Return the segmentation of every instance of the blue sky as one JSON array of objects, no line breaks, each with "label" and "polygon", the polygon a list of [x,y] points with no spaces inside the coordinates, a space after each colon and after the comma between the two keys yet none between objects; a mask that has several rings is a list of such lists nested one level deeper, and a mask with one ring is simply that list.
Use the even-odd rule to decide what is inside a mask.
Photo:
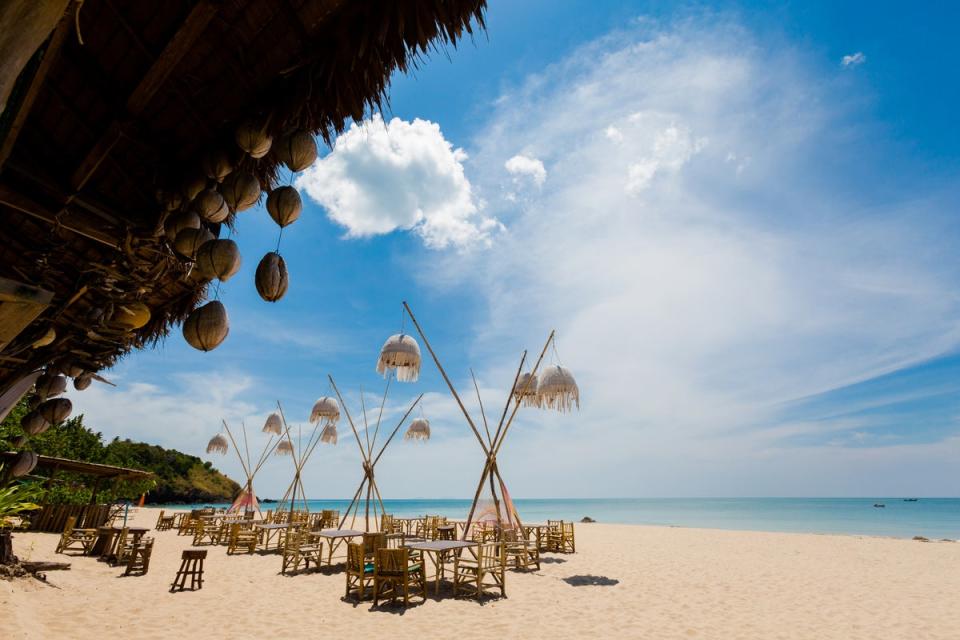
[{"label": "blue sky", "polygon": [[[488,33],[428,57],[414,74],[394,77],[388,111],[345,133],[313,168],[291,179],[305,195],[305,215],[284,232],[280,246],[291,273],[290,292],[277,305],[261,302],[252,286],[256,263],[277,243],[277,229],[261,207],[240,214],[237,235],[244,268],[219,290],[231,316],[231,335],[208,355],[192,350],[175,333],[159,349],[130,355],[110,373],[119,386],[72,394],[78,410],[104,435],[132,437],[201,455],[220,418],[248,424],[252,442],[263,444],[258,430],[278,399],[292,422],[304,422],[314,399],[330,393],[325,374],[334,374],[356,418],[363,386],[369,408],[384,388],[373,368],[381,341],[401,329],[401,300],[409,300],[458,388],[472,399],[469,369],[476,371],[486,407],[500,406],[522,349],[538,350],[551,327],[558,330],[558,353],[578,377],[584,405],[578,414],[523,411],[500,457],[504,476],[517,496],[958,495],[960,340],[957,247],[958,91],[952,29],[959,11],[948,3],[910,7],[888,3],[690,4],[678,9],[674,3],[493,1],[488,12]],[[394,420],[420,391],[436,436],[425,445],[393,444],[377,471],[384,497],[462,497],[472,494],[483,456],[429,360],[418,383],[393,386],[386,415]],[[345,424],[337,447],[320,447],[307,468],[307,489],[315,497],[349,497],[360,478],[359,455]],[[262,496],[280,495],[290,477],[289,460],[268,462],[258,487]],[[232,456],[212,461],[237,478],[239,469]]]}]

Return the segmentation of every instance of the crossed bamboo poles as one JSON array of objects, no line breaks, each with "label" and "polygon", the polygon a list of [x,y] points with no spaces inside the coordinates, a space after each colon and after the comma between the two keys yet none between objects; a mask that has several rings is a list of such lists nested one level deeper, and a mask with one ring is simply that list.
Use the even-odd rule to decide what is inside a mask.
[{"label": "crossed bamboo poles", "polygon": [[[290,428],[286,421],[282,406],[278,400],[277,406],[284,428],[284,434],[290,447],[290,454],[294,464],[295,473],[291,483],[281,499],[278,506],[283,506],[289,495],[290,502],[288,522],[292,521],[297,499],[297,493],[299,489],[301,499],[304,509],[308,511],[307,499],[302,480],[302,470],[315,449],[320,440],[318,433],[322,420],[316,423],[308,439],[306,447],[302,447],[302,434],[298,434],[298,442],[295,447],[290,434]],[[284,436],[281,436],[274,448],[281,442]]]},{"label": "crossed bamboo poles", "polygon": [[[535,380],[538,369],[547,351],[555,336],[555,331],[551,331],[534,366],[521,389],[515,388],[527,358],[527,350],[523,352],[516,375],[508,393],[508,397],[495,433],[491,436],[476,380],[471,371],[484,424],[487,441],[483,438],[440,362],[407,302],[403,301],[403,306],[415,327],[485,454],[485,463],[463,532],[463,539],[467,539],[479,499],[485,483],[489,479],[490,488],[497,516],[498,526],[503,526],[500,504],[494,482],[495,476],[503,495],[506,486],[501,476],[497,463],[497,456],[521,404],[520,398],[528,392],[531,381]],[[512,513],[506,513],[508,522],[516,521],[518,527],[523,526],[516,511],[512,508]],[[510,412],[511,401],[515,402]],[[511,413],[507,419],[507,411]]]},{"label": "crossed bamboo poles", "polygon": [[255,466],[251,462],[249,445],[246,432],[245,423],[241,423],[242,427],[244,446],[244,453],[242,453],[226,421],[222,418],[222,423],[227,434],[239,459],[246,478],[246,485],[245,490],[248,496],[253,496],[257,509],[257,513],[261,514],[259,503],[253,489],[253,481],[255,476],[266,461],[282,440],[282,436],[278,438],[274,444],[273,440],[274,434],[271,434]]},{"label": "crossed bamboo poles", "polygon": [[361,404],[364,421],[366,447],[362,444],[359,434],[341,394],[332,376],[328,375],[330,383],[350,424],[362,457],[363,478],[350,504],[338,524],[339,529],[353,510],[353,518],[350,526],[353,527],[359,510],[360,497],[366,485],[365,510],[365,531],[370,532],[370,513],[371,501],[375,498],[373,503],[374,521],[377,522],[377,510],[378,504],[381,515],[386,513],[381,495],[375,479],[374,468],[398,431],[423,397],[422,392],[412,403],[375,456],[373,452],[379,432],[385,403],[391,380],[388,376],[372,440],[370,436],[362,390],[361,388]]}]

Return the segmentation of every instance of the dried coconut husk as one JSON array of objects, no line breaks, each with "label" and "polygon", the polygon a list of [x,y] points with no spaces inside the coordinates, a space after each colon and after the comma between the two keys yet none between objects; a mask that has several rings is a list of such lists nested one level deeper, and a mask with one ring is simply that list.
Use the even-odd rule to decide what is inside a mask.
[{"label": "dried coconut husk", "polygon": [[109,326],[117,327],[128,330],[135,330],[141,328],[147,324],[151,317],[151,311],[143,302],[131,302],[115,305],[113,316],[109,320]]},{"label": "dried coconut husk", "polygon": [[239,248],[235,241],[228,239],[215,239],[204,243],[197,252],[196,261],[196,267],[206,277],[219,279],[224,282],[230,279],[241,267],[241,258]]},{"label": "dried coconut husk", "polygon": [[247,121],[238,128],[235,134],[235,139],[239,147],[253,158],[258,159],[264,157],[270,151],[273,140],[271,136],[267,134],[265,128],[251,121]]},{"label": "dried coconut husk", "polygon": [[22,429],[27,435],[32,436],[42,433],[49,428],[50,424],[36,409],[29,412],[22,417],[20,423]]},{"label": "dried coconut husk", "polygon": [[205,155],[203,162],[203,169],[206,176],[210,179],[220,182],[233,171],[234,166],[229,155],[224,150],[218,150]]},{"label": "dried coconut husk", "polygon": [[195,348],[202,351],[209,351],[220,345],[225,339],[229,332],[229,321],[225,307],[221,302],[214,300],[194,310],[183,323],[183,334],[186,341]]},{"label": "dried coconut husk", "polygon": [[23,477],[33,471],[37,464],[39,457],[34,451],[20,451],[15,457],[10,469],[11,475],[15,478]]},{"label": "dried coconut husk", "polygon": [[92,383],[94,377],[92,373],[84,373],[79,376],[73,379],[73,384],[76,390],[81,391],[86,390]]},{"label": "dried coconut husk", "polygon": [[187,203],[192,202],[201,191],[207,187],[207,179],[205,175],[197,173],[186,178],[183,182],[181,188],[181,192]]},{"label": "dried coconut husk", "polygon": [[201,191],[193,202],[192,208],[202,219],[212,223],[220,223],[227,219],[230,213],[229,208],[222,195],[214,189],[205,189]]},{"label": "dried coconut husk", "polygon": [[289,282],[285,261],[278,253],[270,252],[263,257],[257,268],[255,278],[256,289],[263,300],[270,302],[275,302],[281,299],[287,291]]},{"label": "dried coconut husk", "polygon": [[167,220],[165,224],[165,231],[167,238],[171,243],[175,243],[176,238],[180,231],[188,228],[197,229],[201,228],[201,220],[197,213],[191,211],[187,211],[172,215]]},{"label": "dried coconut husk", "polygon": [[206,227],[200,227],[199,229],[187,228],[180,231],[177,235],[174,246],[178,253],[189,259],[194,259],[199,248],[205,243],[214,239],[213,235]]},{"label": "dried coconut husk", "polygon": [[54,397],[60,395],[66,390],[67,384],[66,376],[60,375],[55,375],[48,373],[44,373],[35,381],[35,389],[37,394],[44,399]]},{"label": "dried coconut husk", "polygon": [[318,152],[314,136],[309,131],[298,130],[282,138],[274,149],[274,153],[278,160],[288,167],[293,172],[301,172],[313,164],[317,158]]},{"label": "dried coconut husk", "polygon": [[72,411],[72,402],[66,398],[53,398],[43,402],[37,407],[36,411],[50,424],[58,424],[68,418]]},{"label": "dried coconut husk", "polygon": [[232,211],[239,212],[248,209],[257,203],[261,194],[260,182],[254,174],[244,171],[234,171],[224,180],[222,186],[223,197],[229,207]]},{"label": "dried coconut husk", "polygon": [[43,335],[37,339],[31,344],[31,348],[35,349],[47,346],[55,341],[57,334],[54,327],[49,327]]},{"label": "dried coconut husk", "polygon": [[300,195],[294,187],[290,186],[282,186],[271,191],[267,198],[266,205],[267,210],[272,219],[282,228],[291,224],[299,218],[302,210],[302,200]]}]

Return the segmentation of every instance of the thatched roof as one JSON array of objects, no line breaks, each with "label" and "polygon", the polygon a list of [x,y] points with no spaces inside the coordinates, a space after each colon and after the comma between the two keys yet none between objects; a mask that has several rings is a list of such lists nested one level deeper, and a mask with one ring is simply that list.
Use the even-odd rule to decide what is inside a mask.
[{"label": "thatched roof", "polygon": [[[26,371],[51,362],[95,370],[111,365],[120,355],[162,337],[205,297],[206,283],[189,273],[190,264],[173,252],[162,230],[166,215],[157,193],[176,191],[185,178],[198,172],[202,156],[215,149],[229,150],[236,164],[256,175],[265,191],[273,186],[279,163],[272,153],[256,161],[238,150],[233,135],[239,124],[252,119],[277,139],[293,130],[309,130],[326,140],[381,103],[392,71],[405,70],[435,45],[453,44],[483,23],[484,0],[141,0],[132,3],[115,0],[28,0],[36,3],[68,5],[67,11],[21,71],[0,121],[0,391]],[[151,310],[150,323],[135,332],[117,328],[110,317],[136,300]],[[3,331],[13,305],[24,331]],[[56,339],[46,347],[30,347],[53,326]]]},{"label": "thatched roof", "polygon": [[[49,456],[38,455],[36,468],[54,471],[62,471],[97,477],[119,479],[147,479],[155,475],[148,471],[103,464]],[[9,464],[18,454],[12,451],[6,452],[0,451],[0,461]]]}]

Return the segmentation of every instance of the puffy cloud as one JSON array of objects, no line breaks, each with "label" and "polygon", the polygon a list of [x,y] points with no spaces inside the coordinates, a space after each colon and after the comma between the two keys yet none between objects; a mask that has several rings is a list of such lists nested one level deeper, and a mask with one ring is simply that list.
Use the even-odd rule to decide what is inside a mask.
[{"label": "puffy cloud", "polygon": [[844,55],[841,60],[841,65],[844,67],[855,67],[864,64],[867,59],[864,53],[860,52],[856,52],[852,54]]},{"label": "puffy cloud", "polygon": [[397,230],[411,230],[418,234],[428,247],[438,249],[489,244],[492,232],[499,228],[497,221],[482,214],[482,206],[465,174],[463,164],[468,155],[447,141],[437,124],[419,119],[408,122],[395,117],[387,124],[378,113],[369,120],[356,124],[338,138],[331,153],[318,161],[299,178],[295,184],[325,208],[330,218],[347,229],[347,237],[363,237],[390,233]]},{"label": "puffy cloud", "polygon": [[522,178],[530,179],[537,187],[542,186],[547,176],[547,172],[542,161],[536,158],[521,154],[515,155],[505,162],[504,166],[508,173],[514,176],[515,180]]}]

